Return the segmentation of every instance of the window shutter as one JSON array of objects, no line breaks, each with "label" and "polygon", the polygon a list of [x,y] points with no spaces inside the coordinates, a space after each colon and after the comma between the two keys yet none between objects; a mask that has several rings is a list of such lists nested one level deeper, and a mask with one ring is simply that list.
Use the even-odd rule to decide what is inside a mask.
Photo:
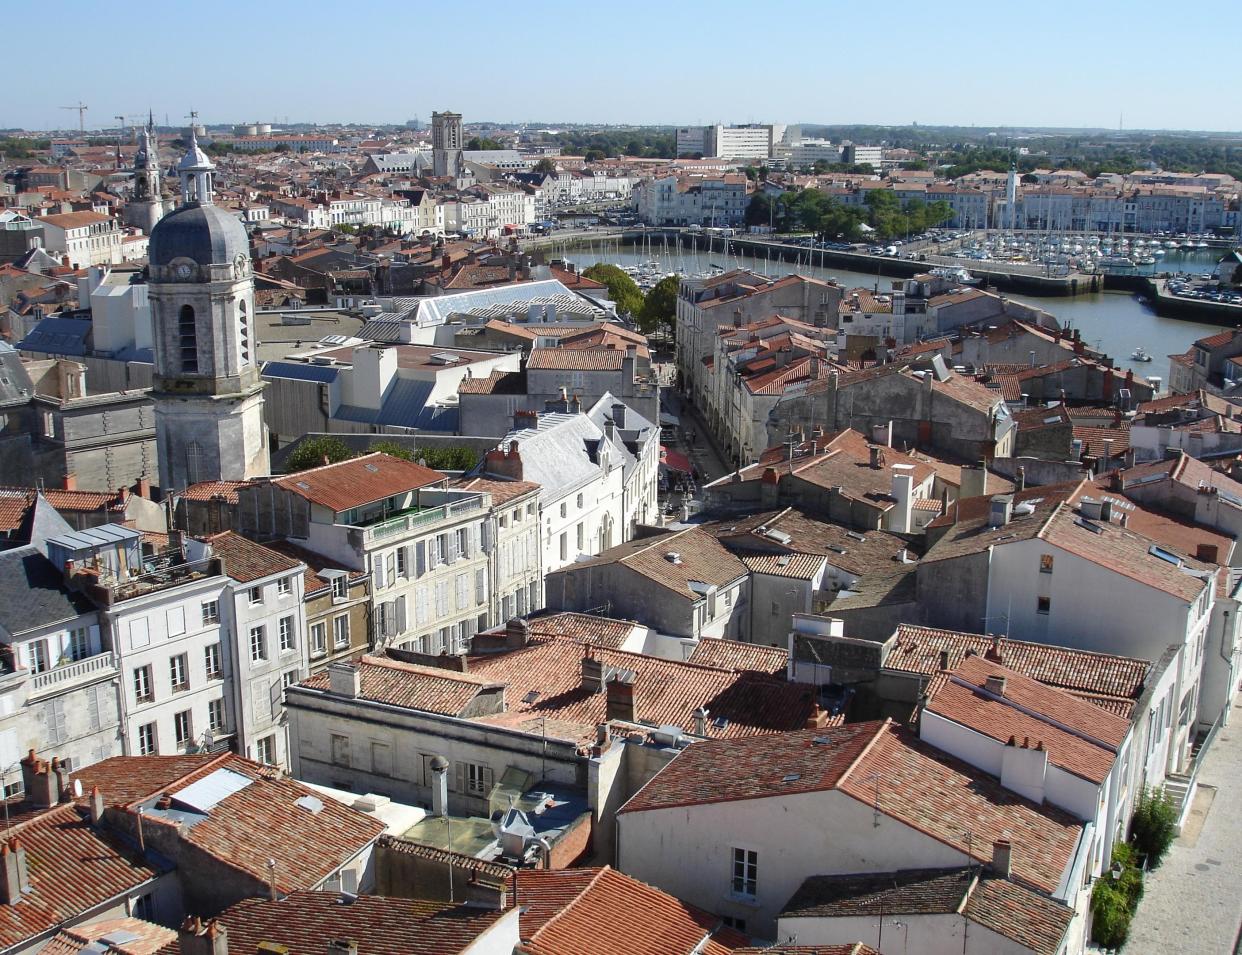
[{"label": "window shutter", "polygon": [[422,577],[426,572],[427,568],[426,553],[427,544],[423,541],[419,541],[415,546],[416,573],[418,577]]},{"label": "window shutter", "polygon": [[479,524],[481,548],[485,553],[490,553],[492,548],[493,526],[490,520]]},{"label": "window shutter", "polygon": [[398,597],[395,603],[396,609],[396,621],[395,625],[397,633],[403,633],[407,630],[406,609],[406,597],[403,595]]},{"label": "window shutter", "polygon": [[485,598],[485,571],[481,568],[476,571],[475,580],[475,603],[480,604],[484,602]]},{"label": "window shutter", "polygon": [[465,792],[467,789],[466,765],[461,761],[454,763],[455,777],[455,790],[459,792]]},{"label": "window shutter", "polygon": [[415,614],[416,626],[420,627],[427,622],[428,610],[427,603],[428,599],[426,586],[421,584],[417,586],[415,596]]},{"label": "window shutter", "polygon": [[397,631],[397,622],[396,605],[395,601],[390,601],[385,603],[384,626],[384,637],[391,637],[395,636]]},{"label": "window shutter", "polygon": [[390,588],[396,584],[396,558],[395,553],[390,553],[387,558],[387,583]]},{"label": "window shutter", "polygon": [[483,791],[485,794],[489,793],[493,786],[493,770],[489,767],[483,767],[482,773]]},{"label": "window shutter", "polygon": [[280,715],[283,692],[282,682],[278,679],[270,681],[269,688],[269,703],[271,716],[275,719]]},{"label": "window shutter", "polygon": [[99,731],[102,727],[102,702],[101,698],[102,688],[100,685],[90,687],[88,695],[88,714],[89,724],[91,731]]}]

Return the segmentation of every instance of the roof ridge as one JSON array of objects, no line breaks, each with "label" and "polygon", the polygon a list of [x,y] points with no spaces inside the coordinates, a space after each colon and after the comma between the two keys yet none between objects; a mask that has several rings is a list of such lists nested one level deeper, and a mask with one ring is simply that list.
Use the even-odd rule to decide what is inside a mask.
[{"label": "roof ridge", "polygon": [[226,750],[210,758],[194,769],[185,773],[171,781],[158,787],[152,792],[128,803],[125,808],[129,808],[135,806],[160,792],[171,791],[186,780],[201,773],[209,767],[220,768],[226,763],[237,757],[235,753]]},{"label": "roof ridge", "polygon": [[885,718],[869,741],[850,763],[833,784],[834,789],[840,788],[848,779],[850,775],[865,756],[869,753],[876,743],[889,729],[893,722],[891,718]]},{"label": "roof ridge", "polygon": [[279,483],[286,480],[297,478],[330,468],[337,467],[344,464],[357,462],[380,455],[388,456],[384,452],[376,451],[368,451],[353,457],[342,460],[276,476],[272,478],[272,483]]},{"label": "roof ridge", "polygon": [[463,671],[450,670],[383,657],[370,654],[366,654],[361,658],[361,662],[390,669],[422,675],[439,677],[460,682],[468,683],[482,687],[487,685],[489,681]]}]

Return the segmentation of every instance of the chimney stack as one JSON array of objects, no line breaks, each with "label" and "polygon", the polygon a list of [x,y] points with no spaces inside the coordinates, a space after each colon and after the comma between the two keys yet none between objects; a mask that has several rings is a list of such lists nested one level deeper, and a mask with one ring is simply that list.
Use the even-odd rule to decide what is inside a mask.
[{"label": "chimney stack", "polygon": [[695,735],[701,737],[707,737],[708,733],[708,719],[709,711],[704,707],[701,706],[695,710],[693,715],[694,723]]},{"label": "chimney stack", "polygon": [[949,670],[949,665],[950,655],[948,650],[941,650],[939,654],[939,670],[943,672]]},{"label": "chimney stack", "polygon": [[999,839],[994,842],[991,866],[992,871],[1001,878],[1007,879],[1011,878],[1012,854],[1012,846],[1010,841],[1006,839]]},{"label": "chimney stack", "polygon": [[432,758],[430,766],[432,773],[431,798],[433,816],[442,818],[448,815],[447,805],[448,797],[448,783],[447,776],[449,765],[448,760],[438,755]]},{"label": "chimney stack", "polygon": [[327,955],[358,955],[358,943],[353,940],[343,939],[329,941],[327,948]]},{"label": "chimney stack", "polygon": [[30,889],[26,864],[26,851],[17,838],[12,838],[0,848],[0,901],[13,906],[21,899],[23,892]]},{"label": "chimney stack", "polygon": [[92,826],[100,826],[104,815],[105,805],[104,799],[98,786],[94,786],[91,791],[89,797],[89,813]]},{"label": "chimney stack", "polygon": [[1005,693],[1006,685],[1006,677],[1003,675],[990,675],[986,678],[985,685],[985,689],[993,695],[1003,697]]},{"label": "chimney stack", "polygon": [[347,662],[337,662],[329,665],[329,690],[332,695],[355,699],[361,694],[361,671],[360,666]]},{"label": "chimney stack", "polygon": [[612,676],[605,685],[607,697],[606,710],[606,717],[609,721],[616,720],[632,723],[636,721],[634,694],[634,674],[618,674]]},{"label": "chimney stack", "polygon": [[190,917],[182,925],[178,934],[178,944],[181,955],[228,955],[227,929],[223,924],[211,919],[204,923],[197,917]]},{"label": "chimney stack", "polygon": [[59,801],[56,778],[48,763],[36,756],[35,752],[32,748],[21,762],[24,789],[27,800],[34,808],[43,809],[56,805]]}]

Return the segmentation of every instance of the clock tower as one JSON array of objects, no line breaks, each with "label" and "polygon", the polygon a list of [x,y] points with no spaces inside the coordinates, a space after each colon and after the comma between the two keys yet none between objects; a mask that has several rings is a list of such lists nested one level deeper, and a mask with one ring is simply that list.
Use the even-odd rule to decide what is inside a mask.
[{"label": "clock tower", "polygon": [[214,167],[192,133],[188,152],[178,165],[183,203],[154,226],[149,243],[149,297],[152,315],[154,363],[153,391],[161,486],[165,493],[179,492],[192,483],[221,480],[244,480],[269,474],[267,431],[263,419],[263,398],[255,351],[253,285],[247,233],[238,218],[213,204]]}]

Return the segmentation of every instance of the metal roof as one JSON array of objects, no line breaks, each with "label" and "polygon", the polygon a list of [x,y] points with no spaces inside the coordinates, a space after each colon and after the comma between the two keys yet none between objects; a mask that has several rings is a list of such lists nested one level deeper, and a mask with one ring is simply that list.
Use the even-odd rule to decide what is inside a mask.
[{"label": "metal roof", "polygon": [[254,781],[250,778],[226,768],[220,768],[173,794],[175,800],[197,811],[205,814],[226,798],[244,789]]},{"label": "metal roof", "polygon": [[47,543],[71,551],[92,549],[114,543],[141,540],[141,533],[118,524],[105,524],[96,527],[73,531],[48,539]]},{"label": "metal roof", "polygon": [[339,369],[331,366],[314,365],[310,363],[270,361],[263,365],[262,376],[269,379],[285,379],[329,383],[335,381],[339,373]]}]

